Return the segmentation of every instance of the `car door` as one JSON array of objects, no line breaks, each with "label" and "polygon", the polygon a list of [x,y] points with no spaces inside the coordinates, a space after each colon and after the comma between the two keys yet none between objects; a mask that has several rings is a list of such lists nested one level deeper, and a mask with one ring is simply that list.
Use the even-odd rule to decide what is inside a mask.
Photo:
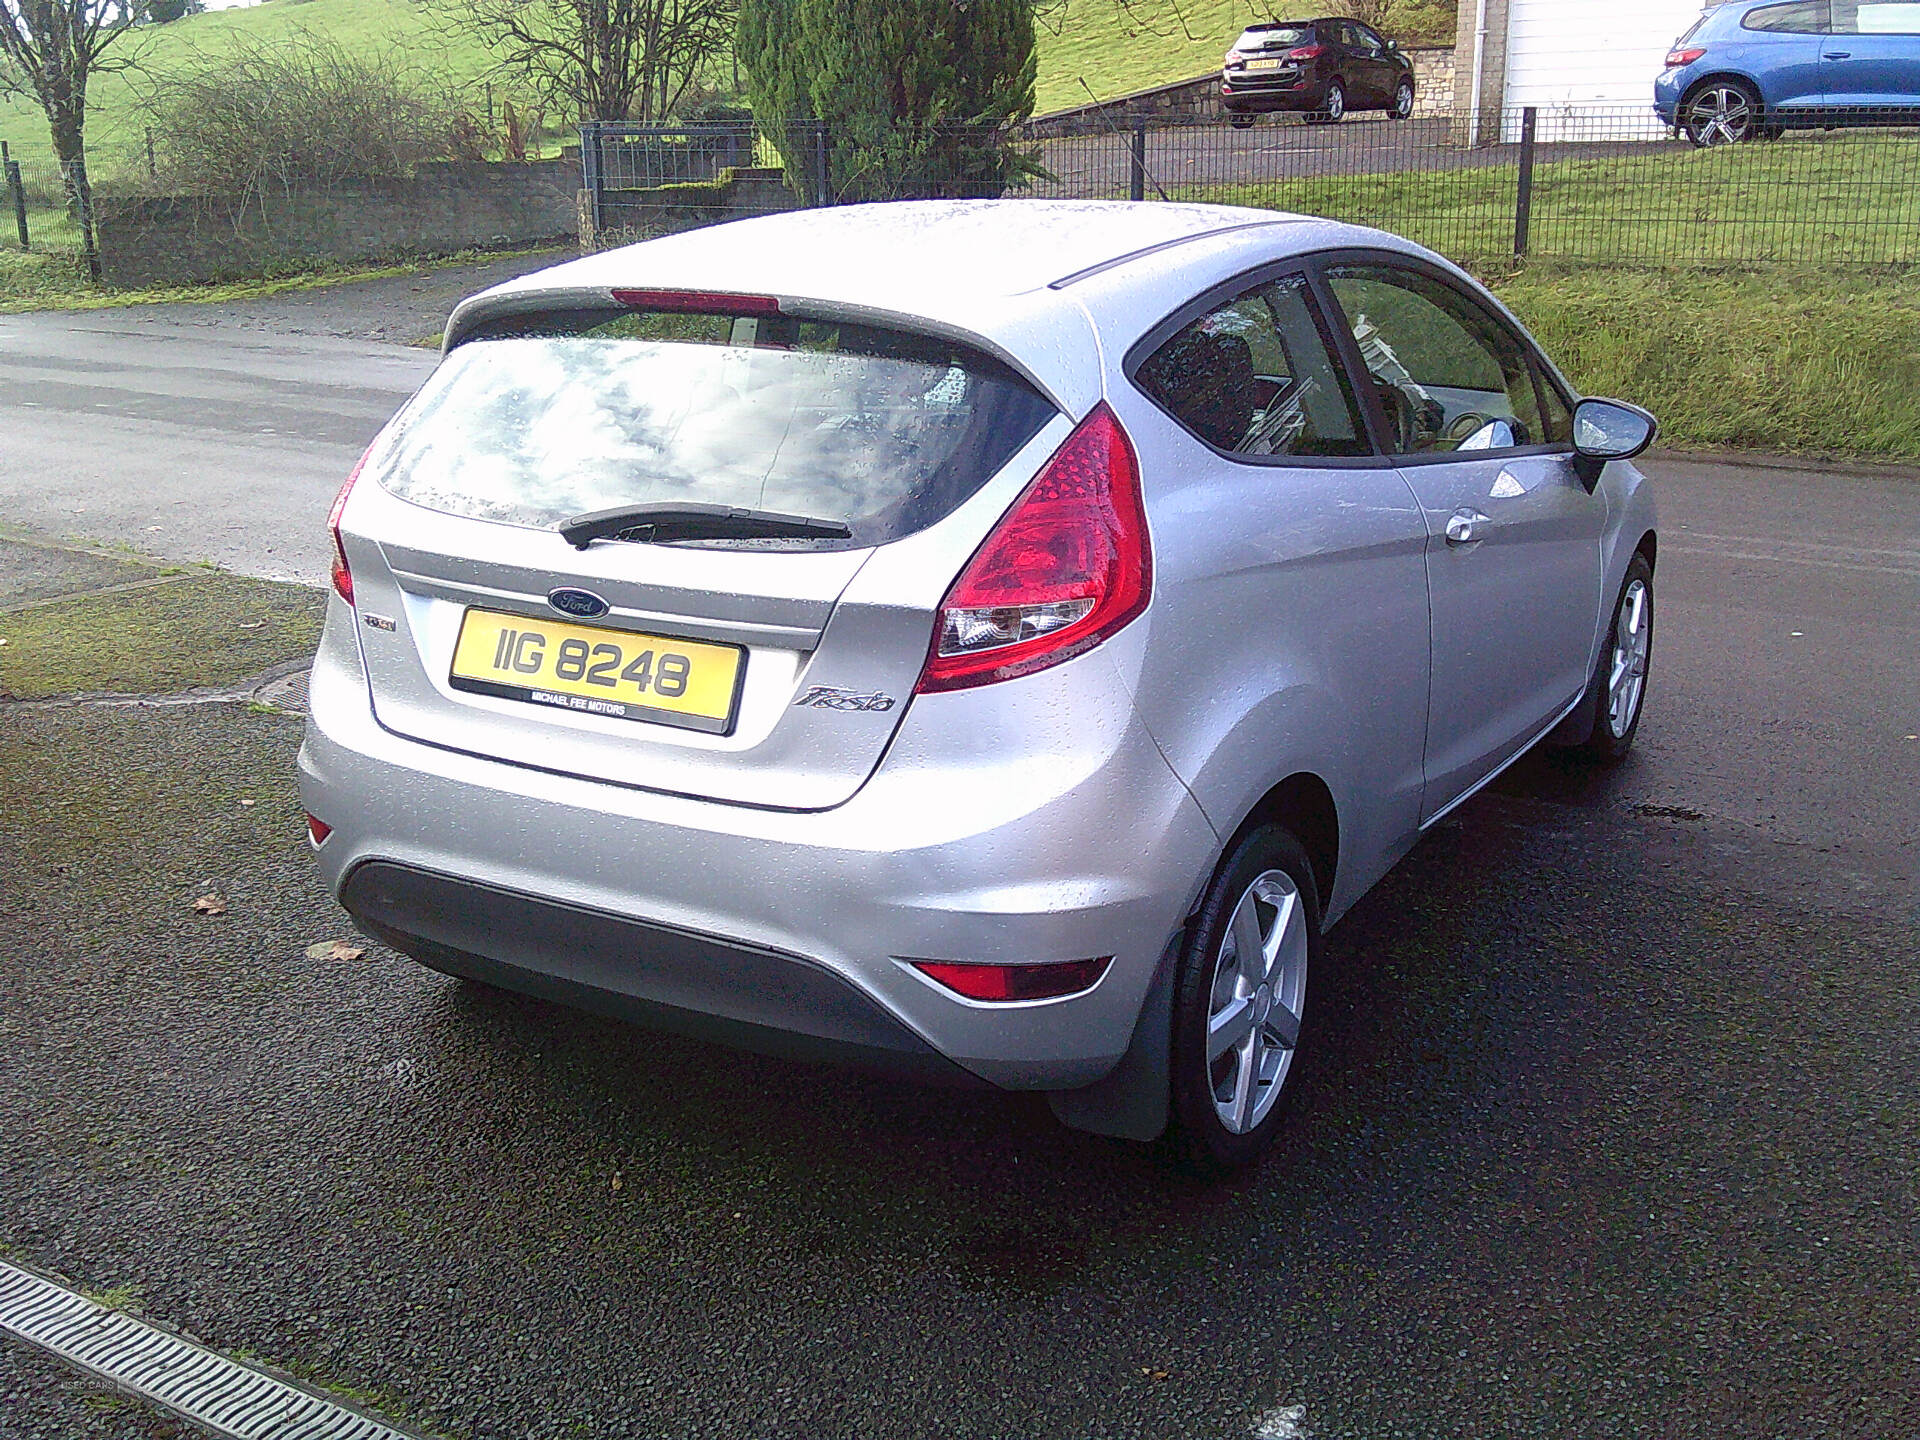
[{"label": "car door", "polygon": [[1821,74],[1826,103],[1838,107],[1920,107],[1920,0],[1832,0],[1830,32],[1822,48]]},{"label": "car door", "polygon": [[1368,105],[1384,108],[1391,105],[1398,78],[1398,69],[1383,37],[1366,25],[1350,21],[1347,26],[1353,35],[1360,58],[1357,63],[1365,78]]},{"label": "car door", "polygon": [[1447,275],[1403,258],[1364,254],[1328,262],[1322,274],[1354,345],[1350,355],[1388,449],[1419,502],[1427,530],[1431,680],[1422,817],[1426,822],[1495,773],[1560,718],[1588,682],[1599,605],[1605,500],[1582,484],[1573,466],[1570,413],[1523,338],[1503,318]]},{"label": "car door", "polygon": [[[1164,753],[1215,825],[1230,834],[1263,791],[1303,769],[1323,777],[1340,803],[1342,896],[1356,895],[1415,834],[1422,788],[1428,664],[1425,529],[1418,504],[1396,467],[1376,451],[1345,365],[1334,357],[1332,332],[1303,271],[1283,263],[1224,282],[1181,307],[1129,348],[1113,402],[1137,448],[1154,532],[1154,598],[1137,699]],[[1135,288],[1116,286],[1109,301],[1115,325],[1138,303]]]},{"label": "car door", "polygon": [[1825,104],[1822,51],[1828,49],[1826,33],[1829,25],[1829,0],[1791,0],[1745,12],[1739,30],[1730,34],[1731,47],[1721,56],[1716,42],[1713,63],[1751,74],[1758,84],[1766,106],[1796,108],[1818,107]]}]

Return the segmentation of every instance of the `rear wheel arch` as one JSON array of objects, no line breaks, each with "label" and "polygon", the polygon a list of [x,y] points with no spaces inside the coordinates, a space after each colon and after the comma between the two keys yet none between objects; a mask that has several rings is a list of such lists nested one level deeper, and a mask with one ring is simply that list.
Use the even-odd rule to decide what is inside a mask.
[{"label": "rear wheel arch", "polygon": [[1715,85],[1737,85],[1751,92],[1764,110],[1767,103],[1760,85],[1753,77],[1743,73],[1729,70],[1703,76],[1690,83],[1678,102],[1682,110],[1696,98],[1702,91]]},{"label": "rear wheel arch", "polygon": [[1338,867],[1340,839],[1338,808],[1331,791],[1323,779],[1312,772],[1302,771],[1292,774],[1268,790],[1249,812],[1223,850],[1230,853],[1241,837],[1253,829],[1268,824],[1279,824],[1298,839],[1312,863],[1323,908],[1331,895]]}]

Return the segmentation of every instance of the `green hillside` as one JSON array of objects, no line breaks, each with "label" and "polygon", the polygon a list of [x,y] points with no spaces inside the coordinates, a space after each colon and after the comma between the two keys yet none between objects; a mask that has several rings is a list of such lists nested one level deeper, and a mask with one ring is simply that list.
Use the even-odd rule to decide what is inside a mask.
[{"label": "green hillside", "polygon": [[[304,29],[376,51],[400,54],[462,96],[475,112],[483,108],[490,56],[476,41],[440,34],[417,0],[267,0],[250,8],[214,12],[148,28],[119,43],[140,60],[138,70],[97,77],[90,93],[89,150],[95,177],[108,180],[142,166],[143,140],[136,110],[138,97],[163,81],[169,65],[193,51],[216,51],[241,34],[268,40]],[[1039,109],[1043,112],[1106,98],[1200,74],[1218,65],[1225,48],[1248,20],[1275,12],[1264,0],[1054,0],[1039,7]],[[51,196],[54,171],[45,124],[36,106],[17,98],[0,100],[0,131],[27,172],[30,185]],[[1450,0],[1401,0],[1390,13],[1389,29],[1413,40],[1451,26]],[[1287,13],[1333,8],[1320,0],[1304,7],[1280,6]]]}]

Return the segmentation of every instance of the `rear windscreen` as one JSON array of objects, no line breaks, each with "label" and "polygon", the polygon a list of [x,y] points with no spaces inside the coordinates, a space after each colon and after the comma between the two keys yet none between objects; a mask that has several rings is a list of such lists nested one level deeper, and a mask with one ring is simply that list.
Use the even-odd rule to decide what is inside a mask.
[{"label": "rear windscreen", "polygon": [[635,503],[722,505],[845,522],[852,540],[698,542],[817,547],[883,544],[937,522],[974,493],[1055,415],[1054,407],[1002,362],[950,341],[851,323],[607,310],[520,314],[496,321],[456,346],[396,422],[373,466],[382,486],[404,499],[441,512],[544,528],[584,513]]},{"label": "rear windscreen", "polygon": [[1308,25],[1293,26],[1277,26],[1244,32],[1234,47],[1241,52],[1285,46],[1296,46],[1308,43],[1311,39],[1312,27]]}]

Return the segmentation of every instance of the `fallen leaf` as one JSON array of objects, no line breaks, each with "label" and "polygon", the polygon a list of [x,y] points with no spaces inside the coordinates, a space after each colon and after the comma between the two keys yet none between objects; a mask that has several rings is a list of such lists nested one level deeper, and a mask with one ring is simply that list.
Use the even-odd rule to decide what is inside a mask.
[{"label": "fallen leaf", "polygon": [[191,905],[195,912],[208,916],[217,916],[226,914],[229,906],[219,894],[209,893],[198,897]]},{"label": "fallen leaf", "polygon": [[238,803],[241,807],[252,807],[256,805],[257,801],[247,798],[241,798]]},{"label": "fallen leaf", "polygon": [[353,945],[349,941],[335,940],[318,942],[306,948],[305,953],[307,958],[319,961],[349,961],[363,959],[366,953],[364,947]]},{"label": "fallen leaf", "polygon": [[611,1190],[616,1193],[622,1189],[623,1182],[620,1174],[616,1172],[612,1175],[611,1182]]}]

